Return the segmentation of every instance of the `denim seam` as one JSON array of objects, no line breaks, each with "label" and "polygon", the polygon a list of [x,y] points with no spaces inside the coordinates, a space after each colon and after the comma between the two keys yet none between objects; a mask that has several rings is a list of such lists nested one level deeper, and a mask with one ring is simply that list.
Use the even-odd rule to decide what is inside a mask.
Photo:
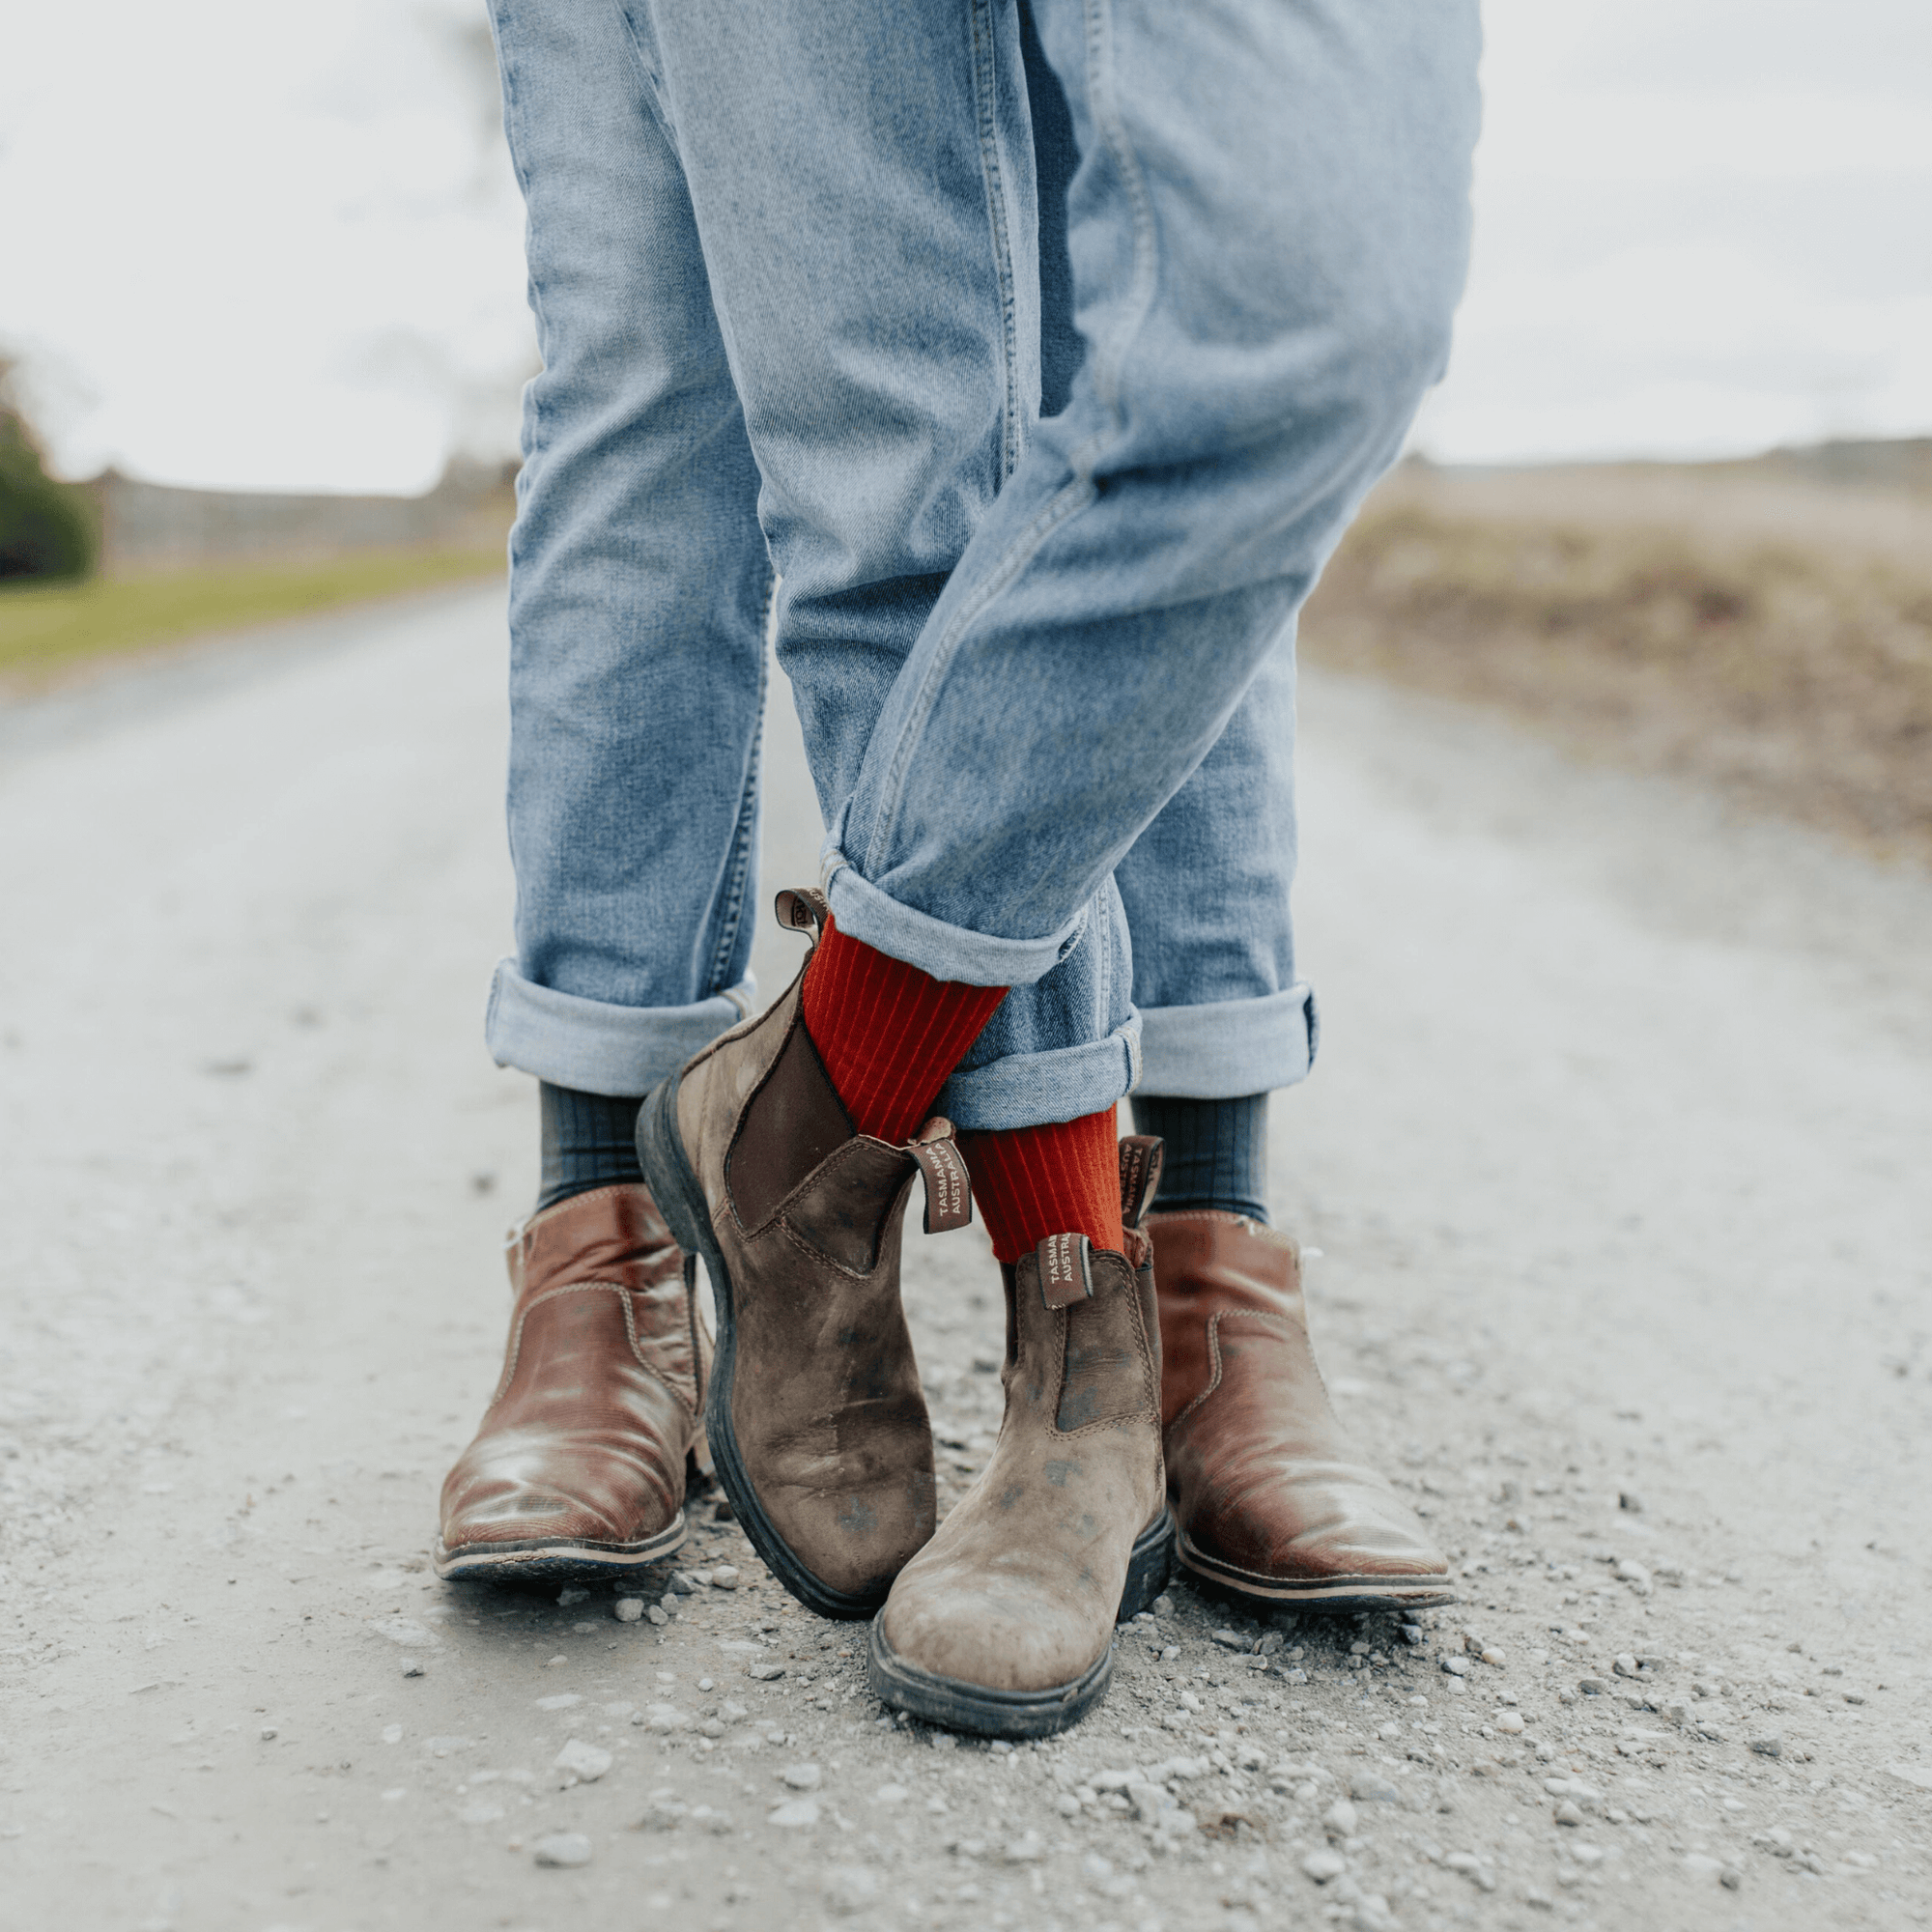
[{"label": "denim seam", "polygon": [[[1155,222],[1144,174],[1114,98],[1111,0],[1085,0],[1090,109],[1119,171],[1133,216],[1135,258],[1131,298],[1109,349],[1095,349],[1094,391],[1108,412],[1110,429],[1117,438],[1124,435],[1119,385],[1128,348],[1143,327],[1156,292],[1157,276]],[[1075,464],[1091,467],[1100,454],[1101,435],[1097,431],[1075,456]]]},{"label": "denim seam", "polygon": [[[734,832],[721,914],[719,938],[704,983],[707,995],[723,987],[742,923],[754,845],[770,659],[761,646],[759,657],[759,683],[756,725],[750,750],[738,821]],[[768,578],[765,608],[769,609],[772,580]]]},{"label": "denim seam", "polygon": [[1005,384],[1001,435],[1001,482],[1011,476],[1018,461],[1018,370],[1017,323],[1010,245],[1006,215],[1005,184],[998,154],[997,48],[990,16],[990,0],[972,0],[973,71],[978,132],[987,204],[993,260],[1001,307]]},{"label": "denim seam", "polygon": [[1024,569],[1054,530],[1095,498],[1096,488],[1088,478],[1075,475],[1047,504],[1009,552],[1001,565],[967,603],[936,643],[894,752],[862,872],[867,879],[884,866],[892,833],[895,830],[907,776],[925,725],[936,703],[941,684],[966,629],[993,600]]},{"label": "denim seam", "polygon": [[[497,30],[497,9],[492,8],[490,18],[493,42],[496,47],[503,99],[504,138],[526,211],[531,201],[531,178],[518,144],[510,132],[510,123],[518,104],[516,84],[510,60],[504,55]],[[541,373],[526,386],[530,419],[521,440],[523,460],[515,485],[516,506],[520,514],[527,486],[530,459],[542,448],[544,405]],[[540,361],[548,365],[548,331],[540,281],[526,250],[527,301],[532,313]],[[514,516],[505,545],[509,568],[514,572],[519,554],[519,515]]]}]

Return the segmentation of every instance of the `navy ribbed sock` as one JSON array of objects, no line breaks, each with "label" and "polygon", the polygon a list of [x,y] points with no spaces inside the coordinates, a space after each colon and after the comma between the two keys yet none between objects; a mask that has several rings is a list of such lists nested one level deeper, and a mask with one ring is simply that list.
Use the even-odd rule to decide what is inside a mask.
[{"label": "navy ribbed sock", "polygon": [[1162,1171],[1154,1210],[1211,1208],[1238,1214],[1269,1225],[1265,1202],[1267,1093],[1234,1098],[1207,1099],[1134,1094],[1131,1104],[1136,1132],[1160,1136],[1165,1145]]},{"label": "navy ribbed sock", "polygon": [[537,1212],[589,1189],[619,1182],[641,1182],[643,1179],[634,1139],[640,1099],[614,1098],[542,1083],[540,1087],[542,1169]]}]

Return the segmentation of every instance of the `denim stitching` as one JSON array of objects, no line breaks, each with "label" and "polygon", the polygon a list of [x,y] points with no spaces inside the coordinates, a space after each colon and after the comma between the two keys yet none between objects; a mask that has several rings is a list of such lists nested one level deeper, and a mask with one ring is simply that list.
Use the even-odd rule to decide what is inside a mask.
[{"label": "denim stitching", "polygon": [[[542,377],[550,369],[549,333],[538,271],[526,246],[526,258],[528,305],[531,309],[542,369],[526,387],[528,413],[519,435],[523,460],[513,490],[517,510],[506,543],[508,564],[514,576],[520,553],[519,538],[523,509],[535,461],[544,444],[544,410]],[[530,175],[517,140],[510,131],[518,103],[511,58],[505,53],[498,23],[512,17],[509,7],[492,7],[490,17],[503,98],[503,127],[514,173],[526,209],[526,236],[532,225]]]},{"label": "denim stitching", "polygon": [[996,47],[992,28],[989,0],[975,0],[972,9],[973,72],[979,137],[987,202],[993,259],[1001,304],[1006,390],[1001,431],[1001,482],[1011,475],[1018,462],[1018,388],[1016,306],[1006,212],[1004,180],[998,156]]},{"label": "denim stitching", "polygon": [[776,587],[776,577],[768,577],[758,631],[760,641],[757,721],[750,752],[738,823],[734,832],[727,877],[719,915],[721,922],[719,937],[704,984],[706,997],[715,997],[723,990],[743,918],[756,820],[770,656],[763,647]]},{"label": "denim stitching", "polygon": [[[1086,0],[1089,105],[1095,125],[1112,156],[1132,213],[1135,258],[1130,301],[1110,346],[1096,349],[1094,359],[1094,392],[1108,412],[1110,428],[1116,437],[1123,435],[1119,384],[1127,352],[1151,307],[1157,281],[1155,223],[1145,178],[1114,97],[1111,0]],[[1101,440],[1097,431],[1075,461],[1091,463],[1097,457]]]}]

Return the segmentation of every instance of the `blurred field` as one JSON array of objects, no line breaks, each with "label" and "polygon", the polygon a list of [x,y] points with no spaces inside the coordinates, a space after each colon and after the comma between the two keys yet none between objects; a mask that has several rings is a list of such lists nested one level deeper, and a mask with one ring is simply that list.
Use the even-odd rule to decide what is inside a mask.
[{"label": "blurred field", "polygon": [[1775,458],[1736,465],[1615,467],[1479,474],[1406,466],[1379,487],[1329,567],[1302,620],[1302,648],[1313,660],[1505,708],[1590,755],[1716,782],[1747,808],[1788,814],[1897,855],[1932,862],[1932,495],[1910,474],[1887,484],[1821,480]]},{"label": "blurred field", "polygon": [[90,662],[128,655],[149,647],[501,573],[505,565],[501,539],[486,546],[362,552],[330,558],[211,565],[167,573],[95,580],[76,584],[0,584],[0,687],[26,688],[49,682]]}]

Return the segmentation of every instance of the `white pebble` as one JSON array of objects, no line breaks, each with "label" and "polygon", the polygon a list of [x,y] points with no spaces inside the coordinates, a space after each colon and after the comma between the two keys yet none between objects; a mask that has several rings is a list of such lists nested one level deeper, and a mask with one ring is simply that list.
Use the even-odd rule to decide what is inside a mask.
[{"label": "white pebble", "polygon": [[561,1833],[549,1834],[537,1840],[533,1850],[534,1862],[540,1866],[559,1868],[572,1868],[586,1865],[591,1861],[592,1848],[590,1838],[583,1833]]},{"label": "white pebble", "polygon": [[553,1763],[554,1769],[561,1771],[583,1782],[595,1781],[610,1770],[613,1760],[611,1752],[578,1739],[571,1739],[563,1747]]}]

